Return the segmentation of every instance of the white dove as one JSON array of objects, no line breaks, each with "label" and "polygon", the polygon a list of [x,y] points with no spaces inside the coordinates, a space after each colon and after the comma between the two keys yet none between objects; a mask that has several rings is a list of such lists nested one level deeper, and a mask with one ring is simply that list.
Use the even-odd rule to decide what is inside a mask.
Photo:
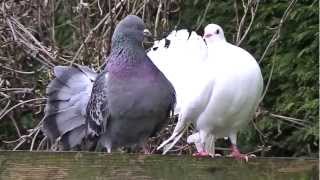
[{"label": "white dove", "polygon": [[[215,24],[208,24],[205,29],[203,37],[207,45],[205,56],[193,56],[194,60],[194,64],[193,71],[189,71],[190,76],[187,76],[188,83],[184,83],[184,92],[176,90],[179,103],[179,93],[182,94],[179,115],[178,122],[171,137],[162,143],[158,148],[159,149],[165,146],[164,150],[164,154],[172,148],[176,142],[180,139],[184,132],[191,123],[195,126],[198,132],[188,137],[188,143],[195,142],[198,152],[193,155],[200,156],[215,155],[215,139],[229,136],[232,144],[232,151],[231,155],[237,159],[248,159],[245,155],[241,154],[236,145],[237,135],[238,130],[245,126],[253,116],[259,102],[263,88],[263,80],[260,68],[253,56],[245,50],[231,44],[226,41],[222,28]],[[181,73],[179,68],[176,73]],[[180,54],[182,60],[184,55]],[[180,68],[184,68],[182,63]],[[172,83],[175,88],[175,82]],[[185,97],[183,94],[189,94]],[[178,59],[171,59],[173,61]]]}]

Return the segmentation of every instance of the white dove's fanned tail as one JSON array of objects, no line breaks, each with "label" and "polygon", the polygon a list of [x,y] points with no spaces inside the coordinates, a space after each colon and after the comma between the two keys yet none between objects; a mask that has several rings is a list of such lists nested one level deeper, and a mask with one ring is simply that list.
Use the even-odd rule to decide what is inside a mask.
[{"label": "white dove's fanned tail", "polygon": [[[175,112],[176,113],[180,114],[182,109],[184,106],[184,101],[188,99],[193,90],[190,87],[191,82],[190,81],[194,82],[194,75],[198,69],[198,65],[207,58],[207,49],[206,45],[201,36],[198,35],[194,32],[189,33],[186,29],[176,31],[172,31],[166,38],[156,42],[148,53],[148,55],[155,65],[160,69],[173,85],[176,91],[177,101]],[[163,154],[167,153],[178,141],[180,139],[191,122],[188,122],[179,115],[179,119],[172,135],[157,148],[158,149],[164,147]]]},{"label": "white dove's fanned tail", "polygon": [[69,66],[56,66],[54,69],[55,79],[50,82],[46,91],[48,98],[45,110],[45,116],[42,127],[42,131],[53,143],[59,139],[62,143],[63,149],[69,149],[80,144],[85,136],[86,130],[86,108],[91,94],[93,83],[97,74],[87,67],[83,66],[67,67]]},{"label": "white dove's fanned tail", "polygon": [[208,134],[205,140],[205,151],[208,152],[213,158],[215,155],[215,139],[214,135],[210,134]]},{"label": "white dove's fanned tail", "polygon": [[189,124],[187,124],[184,122],[180,120],[178,120],[178,121],[171,136],[166,140],[159,145],[161,146],[158,146],[157,150],[161,149],[162,147],[164,148],[163,153],[164,154],[166,154],[179,140],[181,138],[188,127]]},{"label": "white dove's fanned tail", "polygon": [[186,29],[181,29],[183,30],[173,31],[165,38],[155,42],[152,48],[147,53],[149,57],[153,62],[164,74],[173,85],[176,91],[177,98],[177,102],[175,110],[175,113],[179,113],[181,109],[181,102],[183,98],[185,93],[191,90],[185,89],[190,87],[189,76],[191,76],[195,70],[194,64],[200,62],[206,59],[207,55],[207,49],[206,45],[201,36],[198,35],[194,32],[189,33]]},{"label": "white dove's fanned tail", "polygon": [[[190,88],[192,83],[196,79],[194,75],[197,74],[201,63],[206,60],[207,56],[207,47],[201,36],[198,35],[194,32],[189,33],[186,29],[176,31],[172,31],[166,38],[156,42],[148,53],[148,55],[155,65],[160,69],[173,85],[176,91],[177,101],[175,113],[180,114],[185,107],[185,100],[190,98],[191,93],[193,97],[193,88]],[[164,147],[163,154],[166,154],[178,141],[180,139],[191,122],[188,120],[181,118],[182,116],[179,115],[179,119],[172,135],[157,148],[158,149]]]}]

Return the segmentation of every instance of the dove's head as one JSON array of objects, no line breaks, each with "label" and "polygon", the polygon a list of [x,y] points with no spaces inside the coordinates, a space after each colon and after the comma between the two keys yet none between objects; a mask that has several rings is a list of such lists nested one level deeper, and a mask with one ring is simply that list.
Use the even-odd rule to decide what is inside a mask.
[{"label": "dove's head", "polygon": [[215,24],[210,24],[205,27],[204,32],[203,38],[207,43],[210,42],[224,41],[225,41],[224,33],[222,28],[219,25]]},{"label": "dove's head", "polygon": [[144,38],[145,31],[145,27],[144,23],[140,17],[133,15],[129,15],[119,22],[115,29],[114,33],[112,37],[112,44],[116,45],[114,44],[120,43],[120,45],[127,44],[127,43],[132,44],[130,43],[137,44],[141,44]]}]

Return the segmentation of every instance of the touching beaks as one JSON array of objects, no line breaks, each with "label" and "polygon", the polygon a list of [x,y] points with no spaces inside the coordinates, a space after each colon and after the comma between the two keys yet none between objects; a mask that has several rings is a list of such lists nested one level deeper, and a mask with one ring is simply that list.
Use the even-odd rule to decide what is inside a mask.
[{"label": "touching beaks", "polygon": [[145,30],[143,32],[145,37],[152,37],[152,33],[147,29],[143,29]]}]

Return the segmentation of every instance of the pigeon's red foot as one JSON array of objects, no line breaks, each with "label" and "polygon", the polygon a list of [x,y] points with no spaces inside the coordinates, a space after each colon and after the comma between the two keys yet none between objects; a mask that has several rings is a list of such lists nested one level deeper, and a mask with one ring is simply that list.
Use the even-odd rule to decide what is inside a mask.
[{"label": "pigeon's red foot", "polygon": [[143,147],[143,151],[145,155],[148,155],[153,154],[151,150],[146,143]]},{"label": "pigeon's red foot", "polygon": [[144,154],[147,155],[151,155],[153,153],[149,150],[144,150]]},{"label": "pigeon's red foot", "polygon": [[238,160],[245,160],[247,163],[249,159],[249,157],[245,154],[240,153],[240,152],[236,145],[232,145],[231,150],[232,148],[232,152],[229,156],[234,158]]},{"label": "pigeon's red foot", "polygon": [[196,157],[206,157],[210,156],[208,152],[204,151],[199,151],[201,152],[194,153],[193,156]]}]

